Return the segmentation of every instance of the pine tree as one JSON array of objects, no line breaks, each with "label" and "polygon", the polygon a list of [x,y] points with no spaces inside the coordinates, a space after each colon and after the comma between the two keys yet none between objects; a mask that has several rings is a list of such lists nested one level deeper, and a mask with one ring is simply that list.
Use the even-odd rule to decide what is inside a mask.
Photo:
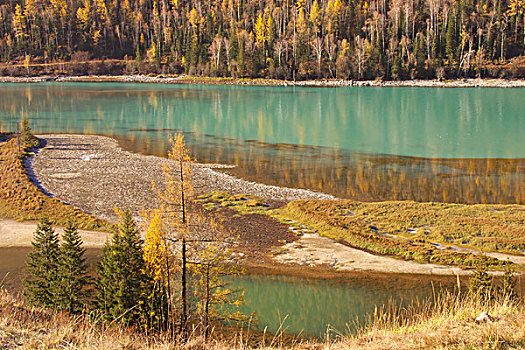
[{"label": "pine tree", "polygon": [[516,279],[514,276],[514,271],[511,264],[507,262],[506,266],[505,271],[504,277],[503,275],[501,294],[502,292],[503,296],[507,297],[511,300],[515,300],[514,301],[518,299],[518,295],[516,287]]},{"label": "pine tree", "polygon": [[490,277],[487,271],[487,263],[479,261],[476,265],[476,269],[473,275],[469,281],[469,291],[476,299],[482,303],[484,303],[488,301],[491,295],[492,289],[492,282]]},{"label": "pine tree", "polygon": [[82,309],[89,296],[89,292],[86,288],[89,284],[89,279],[87,275],[87,266],[84,256],[85,250],[82,246],[82,241],[75,225],[69,220],[63,234],[58,262],[57,301],[57,306],[59,309],[66,310],[71,313],[75,313]]},{"label": "pine tree", "polygon": [[29,124],[28,120],[26,116],[24,116],[22,120],[22,123],[20,133],[22,142],[26,143],[30,143],[33,139],[33,136]]},{"label": "pine tree", "polygon": [[57,280],[57,263],[60,252],[58,237],[51,225],[50,221],[47,217],[43,217],[38,225],[34,235],[34,240],[32,241],[33,249],[28,256],[27,269],[31,277],[24,281],[25,295],[28,301],[33,305],[38,306],[52,308],[56,308]]},{"label": "pine tree", "polygon": [[457,35],[454,20],[452,16],[452,14],[449,14],[448,22],[447,23],[446,40],[446,44],[445,49],[447,57],[449,60],[449,65],[452,65],[453,61],[454,61],[457,47]]},{"label": "pine tree", "polygon": [[111,242],[105,244],[102,258],[97,272],[99,277],[96,283],[98,308],[102,310],[107,319],[120,321],[125,324],[136,324],[141,326],[142,312],[147,292],[146,288],[151,285],[144,271],[143,249],[139,233],[129,211],[117,211],[121,221],[116,227]]}]

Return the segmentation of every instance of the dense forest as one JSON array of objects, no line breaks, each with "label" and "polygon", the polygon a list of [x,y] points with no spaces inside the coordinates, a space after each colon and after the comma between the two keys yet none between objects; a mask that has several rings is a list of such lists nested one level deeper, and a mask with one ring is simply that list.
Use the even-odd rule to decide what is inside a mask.
[{"label": "dense forest", "polygon": [[[520,57],[525,47],[525,0],[252,0],[0,0],[0,58],[2,62],[25,65],[28,75],[30,64],[38,63],[99,61],[107,64],[112,59],[117,59],[124,73],[181,73],[194,75],[299,79],[325,78],[374,79],[447,78],[469,76],[511,77],[524,75]],[[89,74],[90,64],[82,68]]]}]

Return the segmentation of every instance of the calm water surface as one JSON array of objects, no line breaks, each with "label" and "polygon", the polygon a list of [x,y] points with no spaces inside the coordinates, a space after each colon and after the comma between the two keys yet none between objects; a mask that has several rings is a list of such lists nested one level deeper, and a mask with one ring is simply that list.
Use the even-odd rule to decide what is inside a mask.
[{"label": "calm water surface", "polygon": [[340,196],[362,200],[405,199],[479,203],[525,203],[525,89],[471,88],[451,89],[411,88],[321,88],[213,86],[145,84],[49,83],[45,84],[0,84],[0,126],[5,130],[13,130],[22,115],[27,116],[34,131],[99,134],[117,137],[124,147],[139,152],[162,155],[166,153],[168,133],[183,130],[199,161],[238,164],[233,174],[274,184],[323,190]]},{"label": "calm water surface", "polygon": [[[276,332],[283,321],[283,332],[290,334],[302,334],[306,336],[324,336],[329,327],[343,334],[354,331],[357,324],[362,324],[368,316],[372,315],[376,306],[380,307],[385,303],[392,301],[405,305],[416,299],[421,300],[432,296],[432,288],[430,280],[421,281],[414,278],[391,277],[378,279],[374,275],[362,278],[339,280],[318,280],[281,276],[248,275],[232,278],[229,288],[245,290],[245,304],[240,308],[244,314],[249,315],[255,311],[258,322],[253,328],[270,332]],[[25,275],[24,263],[30,248],[0,248],[0,281],[11,290],[19,290]],[[100,249],[88,249],[86,255],[88,263],[93,267],[102,253]],[[440,286],[440,282],[435,282],[436,289]]]}]

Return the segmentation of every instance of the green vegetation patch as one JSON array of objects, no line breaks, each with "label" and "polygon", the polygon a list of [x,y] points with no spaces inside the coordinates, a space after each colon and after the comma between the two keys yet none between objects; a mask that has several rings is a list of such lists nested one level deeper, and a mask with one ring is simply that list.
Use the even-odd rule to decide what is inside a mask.
[{"label": "green vegetation patch", "polygon": [[497,249],[517,252],[525,249],[525,229],[522,224],[525,217],[525,206],[511,205],[467,205],[403,202],[364,203],[347,200],[297,200],[289,203],[286,207],[272,211],[271,215],[281,220],[293,219],[316,230],[322,235],[360,249],[383,255],[398,257],[402,259],[467,267],[474,267],[481,260],[492,268],[498,268],[506,263],[490,257],[467,253],[462,253],[449,249],[440,249],[432,242],[451,243],[460,245],[466,242],[471,246],[481,249]]},{"label": "green vegetation patch", "polygon": [[13,138],[0,144],[0,217],[18,220],[38,220],[43,216],[48,216],[52,224],[64,226],[69,219],[82,229],[110,231],[111,225],[80,210],[48,196],[41,192],[38,188],[30,179],[23,164],[25,159],[31,154],[31,147],[38,146],[38,140],[32,137],[23,142],[19,154],[17,139]]},{"label": "green vegetation patch", "polygon": [[212,210],[221,207],[229,208],[237,211],[241,214],[265,214],[269,207],[261,198],[253,195],[241,194],[234,195],[224,191],[213,191],[213,192],[199,196],[196,201],[202,204],[205,209]]}]

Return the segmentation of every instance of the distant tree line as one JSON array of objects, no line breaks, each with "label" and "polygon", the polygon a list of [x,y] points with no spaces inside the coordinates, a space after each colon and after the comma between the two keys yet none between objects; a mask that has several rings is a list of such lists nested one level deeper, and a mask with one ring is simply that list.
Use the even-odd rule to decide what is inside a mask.
[{"label": "distant tree line", "polygon": [[503,69],[499,64],[522,56],[525,46],[525,0],[262,0],[258,1],[234,0],[1,0],[0,5],[0,57],[3,62],[24,62],[30,75],[29,64],[62,61],[82,62],[92,59],[120,59],[126,61],[123,65],[103,67],[83,66],[79,70],[98,72],[114,69],[120,72],[184,73],[193,75],[298,79],[321,78],[368,79],[381,77],[385,79],[436,78],[471,76],[524,76],[520,62]]}]

